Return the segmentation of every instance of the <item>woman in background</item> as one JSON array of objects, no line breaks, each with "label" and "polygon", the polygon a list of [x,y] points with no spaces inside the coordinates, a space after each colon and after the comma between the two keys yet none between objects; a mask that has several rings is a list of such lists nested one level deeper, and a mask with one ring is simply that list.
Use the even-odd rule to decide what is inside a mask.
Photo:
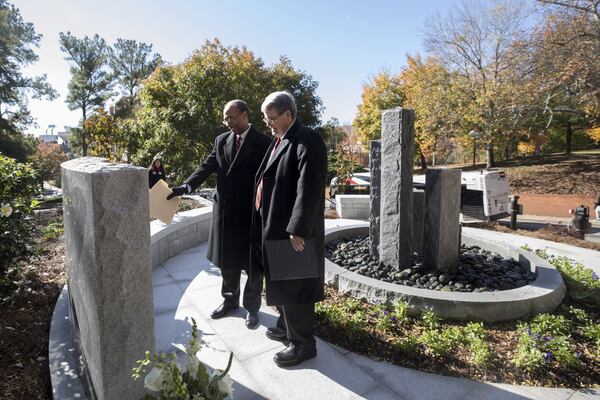
[{"label": "woman in background", "polygon": [[166,180],[166,176],[164,168],[160,159],[155,159],[152,163],[148,170],[149,176],[149,186],[150,190],[160,179]]},{"label": "woman in background", "polygon": [[595,202],[594,205],[596,216],[596,221],[600,221],[600,193],[597,192],[597,197]]}]

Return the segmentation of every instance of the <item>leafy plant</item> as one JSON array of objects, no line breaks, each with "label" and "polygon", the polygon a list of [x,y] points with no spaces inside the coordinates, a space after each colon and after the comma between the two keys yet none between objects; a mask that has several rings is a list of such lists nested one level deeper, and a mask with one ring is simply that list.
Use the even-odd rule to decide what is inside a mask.
[{"label": "leafy plant", "polygon": [[445,335],[441,332],[437,330],[426,330],[420,337],[421,342],[425,345],[427,350],[434,355],[440,357],[446,356],[451,348],[452,342],[449,337]]},{"label": "leafy plant", "polygon": [[0,285],[9,266],[14,265],[15,261],[30,254],[34,228],[33,217],[33,208],[37,205],[37,201],[32,197],[39,192],[38,175],[34,168],[29,164],[18,163],[14,159],[0,155]]},{"label": "leafy plant", "polygon": [[132,370],[132,376],[134,380],[140,379],[150,367],[152,369],[145,375],[144,384],[145,389],[149,391],[142,399],[147,400],[155,399],[166,400],[195,400],[199,399],[210,400],[223,400],[231,397],[233,391],[232,382],[228,375],[232,362],[233,354],[231,353],[225,370],[216,370],[210,371],[197,357],[200,347],[196,321],[192,317],[192,336],[184,350],[186,354],[184,368],[177,361],[177,357],[174,352],[169,356],[162,353],[152,355],[147,351],[144,359],[137,362],[138,366]]},{"label": "leafy plant", "polygon": [[377,304],[373,309],[374,314],[377,319],[376,325],[376,329],[379,331],[388,332],[392,331],[396,321],[396,317],[390,312],[384,304]]},{"label": "leafy plant", "polygon": [[587,305],[591,307],[596,307],[600,306],[600,276],[590,269],[564,256],[556,257],[550,254],[545,250],[536,250],[535,253],[539,256],[545,259],[559,271],[565,281],[568,291],[568,295],[575,301],[581,304]]},{"label": "leafy plant", "polygon": [[426,310],[422,313],[421,318],[424,325],[427,329],[431,330],[439,328],[440,322],[440,317],[432,311],[430,310]]},{"label": "leafy plant", "polygon": [[394,303],[393,311],[393,315],[396,319],[397,323],[401,324],[407,322],[408,320],[409,303],[405,301],[401,300],[399,300]]},{"label": "leafy plant", "polygon": [[519,339],[515,356],[513,360],[516,366],[520,367],[529,372],[532,372],[539,369],[545,365],[551,364],[572,367],[580,363],[579,359],[569,339],[570,323],[563,315],[541,314],[533,319],[529,324],[518,324],[519,334]]},{"label": "leafy plant", "polygon": [[416,357],[420,353],[422,345],[417,337],[413,335],[408,335],[410,336],[404,338],[400,338],[394,341],[393,344],[396,349],[403,354],[408,357]]},{"label": "leafy plant", "polygon": [[48,225],[44,228],[43,232],[43,236],[45,240],[52,240],[56,239],[64,233],[64,229],[62,221],[53,220],[48,223]]}]

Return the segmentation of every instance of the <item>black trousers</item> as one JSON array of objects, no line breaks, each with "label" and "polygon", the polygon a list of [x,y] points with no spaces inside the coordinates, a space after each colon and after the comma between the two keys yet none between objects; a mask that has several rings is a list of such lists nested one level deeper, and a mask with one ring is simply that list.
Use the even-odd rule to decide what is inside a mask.
[{"label": "black trousers", "polygon": [[[315,347],[316,343],[313,333],[314,317],[314,302],[307,304],[289,304],[275,306],[280,314],[276,323],[277,328],[286,330],[288,339],[294,344],[304,344]],[[262,266],[263,274],[264,272],[265,258],[262,253],[260,245],[254,245],[252,255],[255,263]],[[254,243],[260,243],[262,240],[260,232],[253,232],[253,239]],[[262,207],[260,210],[260,217],[257,217],[262,228]]]},{"label": "black trousers", "polygon": [[[261,304],[261,295],[263,287],[263,274],[253,272],[251,275],[248,268],[244,268],[248,276],[243,292],[242,303],[245,309],[250,312],[258,312]],[[239,305],[240,291],[240,286],[241,270],[221,270],[222,278],[222,282],[221,293],[224,299],[224,303],[228,305],[235,306]]]},{"label": "black trousers", "polygon": [[277,322],[277,326],[280,327],[280,321],[282,315],[288,338],[294,345],[301,344],[315,346],[316,342],[313,334],[314,316],[314,303],[307,304],[290,304],[277,306],[277,308],[280,312],[280,317]]}]

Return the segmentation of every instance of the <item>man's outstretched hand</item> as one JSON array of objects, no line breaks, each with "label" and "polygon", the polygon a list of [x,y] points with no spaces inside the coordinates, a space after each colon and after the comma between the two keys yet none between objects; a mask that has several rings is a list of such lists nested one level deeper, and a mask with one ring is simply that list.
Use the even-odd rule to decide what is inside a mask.
[{"label": "man's outstretched hand", "polygon": [[169,200],[176,196],[181,196],[185,194],[187,194],[187,185],[181,185],[172,188],[172,193],[171,193],[167,196],[167,200]]}]

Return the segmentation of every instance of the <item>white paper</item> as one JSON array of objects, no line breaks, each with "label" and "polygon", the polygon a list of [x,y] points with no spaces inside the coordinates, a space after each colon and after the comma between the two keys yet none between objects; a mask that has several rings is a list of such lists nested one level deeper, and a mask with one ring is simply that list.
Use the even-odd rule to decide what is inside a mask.
[{"label": "white paper", "polygon": [[150,217],[156,218],[166,224],[170,224],[171,223],[176,212],[177,212],[180,201],[180,197],[177,196],[169,200],[166,200],[167,196],[172,193],[172,191],[164,180],[160,180],[149,190],[149,201]]}]

